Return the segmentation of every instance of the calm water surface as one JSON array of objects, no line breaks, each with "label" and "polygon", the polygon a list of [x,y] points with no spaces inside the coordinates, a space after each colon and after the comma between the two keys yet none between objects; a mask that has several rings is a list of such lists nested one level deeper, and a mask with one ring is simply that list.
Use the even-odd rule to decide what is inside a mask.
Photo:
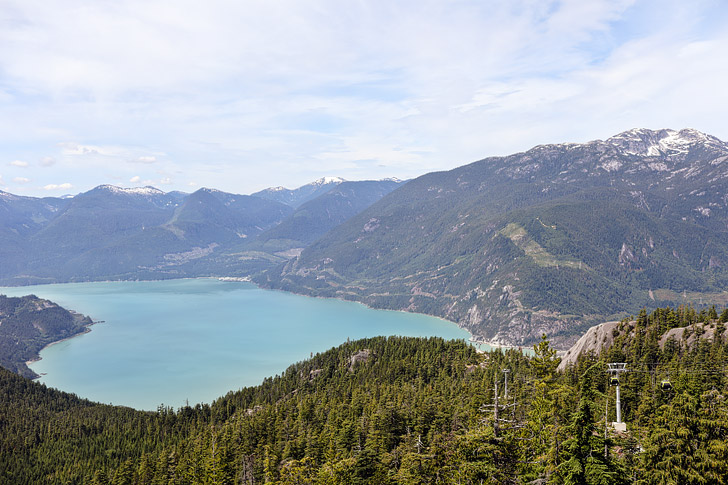
[{"label": "calm water surface", "polygon": [[259,384],[263,378],[280,373],[291,364],[352,339],[381,335],[440,336],[449,339],[469,339],[469,334],[450,322],[423,315],[369,309],[357,303],[308,297],[261,289],[250,283],[218,281],[212,278],[150,282],[106,282],[47,285],[0,289],[0,293],[12,296],[34,294],[104,322],[91,326],[92,332],[49,346],[41,352],[41,360],[30,365],[45,384],[96,401],[153,410],[161,404],[178,407],[187,403],[210,402],[232,390]]}]

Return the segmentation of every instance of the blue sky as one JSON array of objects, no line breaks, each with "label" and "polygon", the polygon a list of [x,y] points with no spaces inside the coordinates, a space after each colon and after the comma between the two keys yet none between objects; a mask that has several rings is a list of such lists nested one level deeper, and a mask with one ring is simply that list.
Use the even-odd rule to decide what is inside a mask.
[{"label": "blue sky", "polygon": [[725,1],[617,0],[343,1],[329,0],[194,1],[188,0],[0,0],[0,191],[39,196],[77,193],[105,183],[131,187],[151,184],[164,190],[192,191],[204,186],[245,194],[270,186],[295,187],[326,175],[349,179],[410,178],[432,171],[452,168],[489,156],[519,152],[538,144],[602,139],[631,128],[695,128],[727,141],[728,5]]}]

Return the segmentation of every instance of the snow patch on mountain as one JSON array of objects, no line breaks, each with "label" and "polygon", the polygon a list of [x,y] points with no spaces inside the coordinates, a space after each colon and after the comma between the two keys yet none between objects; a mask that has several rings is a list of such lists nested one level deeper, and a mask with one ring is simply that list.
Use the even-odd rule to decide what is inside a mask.
[{"label": "snow patch on mountain", "polygon": [[700,206],[694,209],[697,212],[706,217],[709,217],[711,214],[711,210],[708,208]]},{"label": "snow patch on mountain", "polygon": [[135,195],[152,196],[157,195],[163,195],[164,192],[154,187],[149,186],[132,188],[124,188],[112,185],[101,185],[96,188],[100,190],[105,190],[112,193],[116,194]]},{"label": "snow patch on mountain", "polygon": [[600,165],[601,166],[599,167],[608,172],[618,171],[623,165],[620,161],[616,160],[610,160],[606,162]]},{"label": "snow patch on mountain", "polygon": [[651,162],[646,165],[650,168],[655,171],[668,171],[669,169],[667,165],[663,162]]},{"label": "snow patch on mountain", "polygon": [[7,200],[17,200],[18,198],[18,196],[2,191],[0,191],[0,198]]},{"label": "snow patch on mountain", "polygon": [[336,177],[325,176],[307,185],[320,186],[320,185],[333,184],[339,184],[345,182],[344,178]]}]

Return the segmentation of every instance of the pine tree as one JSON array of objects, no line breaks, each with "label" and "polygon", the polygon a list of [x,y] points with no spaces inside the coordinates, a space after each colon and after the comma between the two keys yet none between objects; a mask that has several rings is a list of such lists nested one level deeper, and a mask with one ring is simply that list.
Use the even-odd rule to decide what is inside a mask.
[{"label": "pine tree", "polygon": [[642,464],[638,483],[643,484],[728,483],[728,410],[725,397],[716,391],[709,391],[699,397],[683,392],[674,397],[670,403],[662,406],[659,410],[645,442],[645,450],[642,456]]},{"label": "pine tree", "polygon": [[570,437],[563,445],[563,461],[557,466],[557,473],[564,484],[571,485],[596,484],[600,485],[617,484],[623,482],[622,474],[617,465],[604,453],[605,443],[601,433],[597,432],[595,416],[595,403],[594,374],[603,368],[603,364],[597,363],[588,368],[581,377],[579,385],[580,389],[580,400],[576,411],[573,416],[569,431]]}]

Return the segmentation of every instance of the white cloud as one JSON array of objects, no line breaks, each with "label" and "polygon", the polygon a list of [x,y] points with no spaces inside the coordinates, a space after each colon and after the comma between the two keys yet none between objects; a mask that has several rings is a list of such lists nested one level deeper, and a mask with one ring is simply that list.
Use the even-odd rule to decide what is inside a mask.
[{"label": "white cloud", "polygon": [[134,176],[128,181],[135,184],[140,182],[141,181],[141,177],[137,175],[138,176]]},{"label": "white cloud", "polygon": [[[0,67],[0,153],[6,160],[53,155],[48,172],[81,187],[138,176],[140,164],[155,164],[164,174],[184,174],[202,185],[237,191],[269,185],[298,185],[333,172],[345,178],[412,177],[428,171],[450,168],[488,155],[512,153],[540,143],[584,140],[607,136],[631,127],[693,126],[728,140],[728,129],[720,115],[728,105],[728,92],[721,84],[728,74],[728,63],[721,63],[728,45],[724,28],[728,10],[722,2],[662,0],[563,0],[465,1],[407,0],[388,3],[290,0],[234,2],[215,0],[200,2],[164,0],[111,2],[5,0],[0,8]],[[185,186],[179,175],[172,176],[169,183]]]},{"label": "white cloud", "polygon": [[172,182],[171,178],[167,177],[165,177],[159,180],[159,184],[166,185],[171,185],[172,183]]},{"label": "white cloud", "polygon": [[56,162],[55,158],[47,156],[45,156],[40,159],[40,162],[41,166],[45,167],[49,167],[53,166]]},{"label": "white cloud", "polygon": [[110,155],[114,152],[106,148],[98,147],[98,146],[78,144],[71,142],[63,142],[58,144],[61,148],[64,155]]},{"label": "white cloud", "polygon": [[14,182],[19,184],[23,184],[27,183],[31,181],[29,178],[23,177],[15,177],[13,180]]},{"label": "white cloud", "polygon": [[5,185],[3,180],[3,176],[1,174],[0,177],[0,186],[4,186]]},{"label": "white cloud", "polygon": [[44,186],[43,189],[48,191],[61,189],[66,190],[73,188],[73,185],[69,183],[63,183],[59,184],[49,184]]},{"label": "white cloud", "polygon": [[20,160],[15,160],[11,162],[10,163],[11,166],[20,167],[24,168],[29,166],[28,162]]}]

